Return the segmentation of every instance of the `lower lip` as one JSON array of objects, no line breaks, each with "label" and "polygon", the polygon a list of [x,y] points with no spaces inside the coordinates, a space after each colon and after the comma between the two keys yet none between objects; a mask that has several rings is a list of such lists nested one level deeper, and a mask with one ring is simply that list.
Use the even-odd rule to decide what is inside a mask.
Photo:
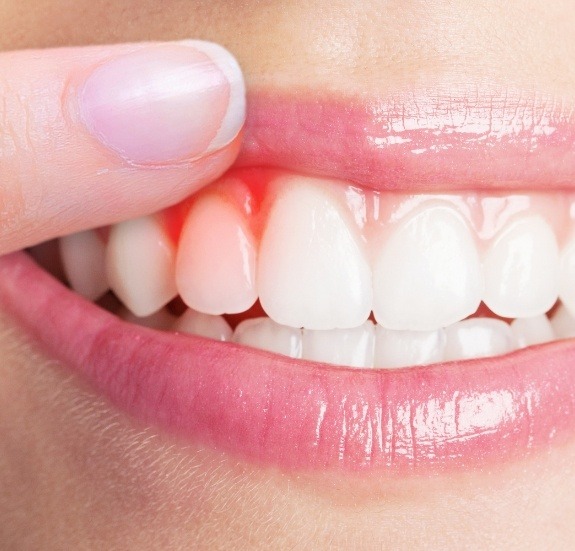
[{"label": "lower lip", "polygon": [[277,466],[285,470],[381,471],[393,474],[426,474],[498,463],[529,455],[569,440],[575,433],[575,345],[565,341],[521,351],[504,357],[397,370],[360,371],[292,360],[260,351],[189,336],[157,332],[125,323],[67,290],[21,252],[0,259],[0,303],[50,355],[84,377],[113,404],[144,423],[158,426],[192,441],[213,447],[260,464]]}]

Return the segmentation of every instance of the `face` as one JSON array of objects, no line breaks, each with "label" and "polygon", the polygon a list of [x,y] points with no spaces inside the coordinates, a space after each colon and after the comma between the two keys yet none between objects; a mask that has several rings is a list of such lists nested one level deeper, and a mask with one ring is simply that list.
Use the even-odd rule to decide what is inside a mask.
[{"label": "face", "polygon": [[[176,230],[178,245],[193,249],[201,232],[214,236],[216,248],[239,229],[258,256],[259,300],[268,316],[280,323],[264,336],[245,330],[239,346],[195,338],[174,343],[164,321],[149,322],[161,327],[144,331],[110,293],[100,300],[98,313],[83,311],[69,295],[56,290],[46,319],[58,304],[58,330],[31,331],[1,292],[0,311],[0,539],[8,548],[331,549],[459,549],[463,540],[473,548],[570,549],[575,542],[575,420],[569,341],[512,352],[520,347],[575,335],[566,304],[575,303],[568,288],[571,234],[575,228],[568,185],[575,183],[575,11],[570,0],[386,2],[281,2],[176,0],[131,2],[8,0],[0,4],[0,44],[3,50],[149,40],[204,39],[222,44],[236,56],[246,77],[249,106],[243,148],[231,176],[167,215]],[[91,350],[80,369],[65,345],[73,326],[101,327],[104,307],[131,321],[98,334],[100,352]],[[305,270],[301,243],[316,234],[314,255],[342,269],[293,290]],[[400,370],[349,369],[368,340],[384,367],[409,366]],[[300,327],[304,328],[302,361],[245,347],[292,346]],[[412,294],[360,295],[367,277],[379,282],[379,288],[395,289],[408,282]],[[225,323],[258,316],[248,298]],[[25,273],[26,289],[49,285],[43,275]],[[325,303],[344,305],[325,312],[313,302],[327,288]],[[153,385],[134,372],[147,369],[155,361]],[[225,258],[249,263],[232,243]],[[194,291],[179,289],[185,303],[198,304]],[[363,325],[372,310],[379,327],[367,331]],[[228,331],[210,317],[209,328],[217,336]],[[195,307],[211,315],[233,310],[203,306]],[[458,325],[484,301],[474,322]],[[310,211],[325,233],[313,234]],[[80,347],[88,341],[77,335],[68,340]],[[184,308],[172,302],[170,320]],[[225,210],[238,199],[244,210]],[[330,356],[342,340],[350,346]],[[192,333],[204,326],[194,317]]]}]

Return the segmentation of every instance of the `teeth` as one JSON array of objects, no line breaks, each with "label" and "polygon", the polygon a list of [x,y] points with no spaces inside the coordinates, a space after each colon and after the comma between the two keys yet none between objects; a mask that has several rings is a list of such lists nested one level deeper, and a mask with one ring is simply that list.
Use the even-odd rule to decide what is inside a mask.
[{"label": "teeth", "polygon": [[484,259],[485,289],[484,301],[493,312],[503,317],[516,318],[533,317],[544,313],[550,309],[557,300],[559,259],[557,243],[551,227],[539,216],[530,216],[511,223],[496,239],[488,251]]},{"label": "teeth", "polygon": [[446,328],[447,341],[445,352],[445,360],[452,360],[478,358],[505,354],[516,349],[516,341],[509,325],[501,320],[490,318],[472,318],[454,324]]},{"label": "teeth", "polygon": [[303,329],[303,359],[326,362],[339,365],[362,368],[374,367],[374,351],[375,337],[374,326],[370,320],[358,327],[350,329],[335,329],[327,331]]},{"label": "teeth", "polygon": [[395,368],[435,363],[443,360],[446,343],[446,335],[443,329],[432,331],[398,331],[386,329],[378,325],[376,329],[376,340],[374,366],[384,368]]},{"label": "teeth", "polygon": [[182,298],[187,305],[195,310],[209,314],[238,313],[249,309],[257,300],[257,292],[255,279],[256,263],[256,250],[253,237],[241,215],[233,205],[219,196],[212,195],[202,198],[194,205],[185,223],[180,240],[176,270],[177,286]]},{"label": "teeth", "polygon": [[483,289],[482,284],[480,263],[475,244],[467,225],[453,208],[440,205],[429,206],[406,221],[392,233],[376,258],[374,268],[374,315],[379,324],[389,329],[429,331],[447,326],[472,314],[479,306]]},{"label": "teeth", "polygon": [[294,358],[302,358],[302,337],[300,329],[280,325],[268,318],[257,318],[243,321],[236,328],[233,339],[237,343],[285,355]]},{"label": "teeth", "polygon": [[187,333],[212,339],[220,341],[231,341],[233,332],[228,323],[220,316],[214,316],[201,313],[188,309],[174,322],[171,328],[173,331]]},{"label": "teeth", "polygon": [[89,230],[60,238],[59,243],[62,262],[66,275],[71,287],[79,294],[92,301],[96,300],[105,294],[109,288],[106,278],[105,267],[105,245],[94,230]]},{"label": "teeth", "polygon": [[137,316],[144,317],[156,312],[177,295],[174,272],[175,256],[174,247],[155,218],[150,216],[122,222],[111,228],[106,254],[107,278],[111,288],[122,302]]},{"label": "teeth", "polygon": [[[93,230],[60,239],[61,256],[72,288],[93,300],[111,288],[130,311],[120,315],[142,325],[244,344],[293,357],[350,366],[393,368],[502,354],[562,337],[575,336],[575,232],[559,255],[558,242],[564,243],[575,206],[571,196],[554,199],[526,194],[508,197],[479,194],[409,196],[366,191],[332,182],[297,176],[278,176],[276,171],[263,173],[243,170],[166,212],[113,225],[106,245]],[[162,308],[178,294],[190,309],[177,319]],[[481,301],[498,317],[515,319],[509,324],[495,318],[476,318]],[[184,215],[177,252],[171,228],[179,226]],[[549,321],[546,315],[560,296],[563,304]],[[244,320],[232,331],[223,314]],[[270,317],[245,320],[263,310]]]},{"label": "teeth", "polygon": [[560,305],[552,316],[550,321],[556,338],[561,339],[566,339],[575,337],[575,318],[564,305]]},{"label": "teeth", "polygon": [[517,341],[518,348],[522,348],[551,341],[555,339],[555,335],[550,320],[544,315],[540,315],[532,318],[521,318],[513,320],[511,324],[512,331]]},{"label": "teeth", "polygon": [[367,320],[372,306],[371,273],[351,221],[346,220],[341,208],[328,192],[301,179],[294,178],[291,182],[285,182],[270,214],[261,243],[258,274],[260,302],[269,317],[284,325],[314,329],[326,329],[357,327]]},{"label": "teeth", "polygon": [[561,257],[559,281],[559,296],[565,307],[575,314],[575,238],[572,238],[563,250]]},{"label": "teeth", "polygon": [[140,318],[124,307],[118,314],[119,317],[125,321],[153,329],[169,331],[175,322],[175,317],[165,309],[160,310],[151,315]]}]

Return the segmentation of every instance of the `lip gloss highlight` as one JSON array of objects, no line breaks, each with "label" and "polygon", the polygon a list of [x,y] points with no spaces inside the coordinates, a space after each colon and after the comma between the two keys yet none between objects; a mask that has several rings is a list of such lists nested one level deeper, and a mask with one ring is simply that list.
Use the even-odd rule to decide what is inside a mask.
[{"label": "lip gloss highlight", "polygon": [[310,92],[296,97],[259,91],[248,97],[248,115],[243,149],[237,164],[280,167],[320,176],[333,176],[375,189],[419,192],[494,189],[573,189],[575,185],[575,104],[565,99],[541,93],[528,94],[519,90],[474,86],[456,88],[412,91],[385,98],[337,98]]}]

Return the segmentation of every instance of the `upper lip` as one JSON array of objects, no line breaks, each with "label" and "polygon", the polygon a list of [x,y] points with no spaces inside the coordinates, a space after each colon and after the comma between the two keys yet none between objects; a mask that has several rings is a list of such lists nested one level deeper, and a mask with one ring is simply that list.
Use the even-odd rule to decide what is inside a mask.
[{"label": "upper lip", "polygon": [[[0,301],[56,357],[86,377],[114,403],[143,419],[255,459],[291,467],[387,468],[393,470],[435,470],[524,454],[572,434],[574,426],[575,375],[569,364],[573,355],[572,343],[557,343],[499,358],[395,371],[356,371],[304,363],[233,345],[158,333],[125,324],[52,283],[19,254],[1,260]],[[237,164],[278,166],[343,179],[382,190],[399,189],[422,191],[485,187],[522,188],[572,184],[575,164],[575,126],[561,105],[518,95],[513,100],[477,98],[474,104],[437,96],[349,103],[332,98],[302,100],[265,94],[251,97],[244,147]],[[31,297],[38,307],[29,308]]]},{"label": "upper lip", "polygon": [[475,84],[453,89],[441,88],[420,93],[412,90],[385,98],[343,98],[313,91],[284,95],[262,91],[250,94],[243,147],[237,162],[239,166],[258,165],[280,167],[310,174],[337,178],[375,189],[417,192],[490,189],[572,189],[575,184],[575,110],[566,99],[543,93],[530,93],[506,87],[488,87]]}]

